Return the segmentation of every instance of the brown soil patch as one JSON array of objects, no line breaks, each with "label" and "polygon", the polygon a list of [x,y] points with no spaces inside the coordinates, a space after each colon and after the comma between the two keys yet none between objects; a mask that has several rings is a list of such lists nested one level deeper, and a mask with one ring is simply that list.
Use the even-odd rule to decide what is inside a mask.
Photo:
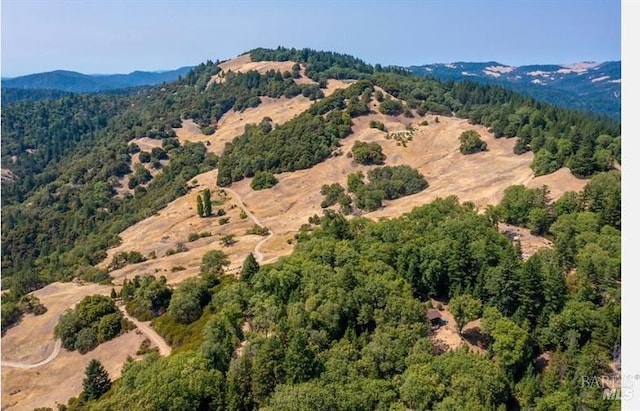
[{"label": "brown soil patch", "polygon": [[5,182],[7,182],[14,181],[16,178],[15,174],[9,169],[4,168],[0,168],[0,181]]},{"label": "brown soil patch", "polygon": [[519,240],[521,244],[522,253],[522,257],[526,260],[532,255],[540,249],[545,248],[552,248],[553,244],[552,242],[543,237],[533,235],[529,229],[503,223],[498,223],[498,230],[506,235],[510,240],[514,241]]},{"label": "brown soil patch", "polygon": [[198,126],[191,120],[184,120],[181,128],[174,129],[181,144],[187,141],[196,142],[204,142],[207,146],[207,151],[220,155],[224,150],[225,144],[232,141],[234,137],[238,136],[244,133],[245,124],[258,124],[266,117],[270,117],[274,124],[282,124],[308,109],[313,102],[300,95],[290,99],[284,97],[276,98],[261,97],[262,102],[258,107],[246,109],[242,112],[234,111],[227,112],[220,120],[214,134],[208,136],[203,134]]},{"label": "brown soil patch", "polygon": [[[37,407],[47,407],[56,408],[56,403],[66,403],[69,398],[78,395],[82,392],[82,382],[87,364],[92,359],[98,359],[108,371],[112,381],[121,375],[122,367],[129,355],[135,358],[135,353],[145,337],[134,330],[115,339],[102,344],[92,351],[84,355],[64,350],[51,362],[38,368],[29,370],[21,370],[13,368],[2,367],[2,410],[30,410]],[[5,345],[3,341],[3,351]]]},{"label": "brown soil patch", "polygon": [[[70,397],[78,395],[82,390],[82,381],[87,363],[93,358],[100,360],[109,372],[112,379],[118,377],[128,355],[134,356],[144,337],[133,331],[110,341],[102,344],[92,351],[84,355],[62,349],[59,355],[49,363],[37,368],[26,370],[6,367],[2,367],[2,409],[12,410],[29,409],[44,406],[55,408],[55,402],[66,403]],[[2,360],[9,361],[35,363],[47,357],[54,348],[53,330],[60,315],[73,306],[86,296],[95,294],[108,295],[112,287],[94,284],[64,283],[56,282],[32,293],[49,309],[41,316],[26,315],[19,324],[8,330],[2,340]]]},{"label": "brown soil patch", "polygon": [[[104,269],[111,261],[115,253],[122,251],[140,251],[145,257],[155,252],[157,257],[138,264],[129,265],[110,273],[116,283],[120,283],[125,277],[130,279],[136,275],[141,275],[145,273],[165,276],[170,284],[174,284],[199,273],[202,256],[211,249],[220,249],[229,255],[231,262],[230,268],[240,266],[248,254],[263,237],[244,233],[254,225],[250,218],[240,219],[240,206],[232,196],[228,196],[223,205],[213,205],[214,209],[224,208],[230,223],[223,225],[218,224],[221,217],[201,218],[196,213],[196,197],[201,190],[208,187],[213,190],[212,201],[222,197],[215,194],[216,189],[215,182],[217,170],[196,176],[198,186],[186,195],[172,202],[163,210],[120,233],[123,242],[117,247],[108,250],[108,257],[98,265]],[[224,247],[219,244],[221,238],[229,233],[235,235],[238,242],[230,247]],[[175,249],[178,242],[183,242],[189,251],[165,257],[166,250]],[[206,231],[211,232],[213,236],[201,238],[192,242],[188,242],[189,233],[198,233]],[[171,268],[180,266],[186,269],[172,272]]]},{"label": "brown soil patch", "polygon": [[[221,155],[227,142],[231,142],[233,138],[244,133],[245,124],[258,124],[266,117],[270,117],[274,125],[284,123],[307,110],[314,103],[301,95],[290,99],[283,97],[278,98],[260,97],[262,103],[257,107],[249,108],[241,112],[237,111],[230,111],[224,114],[218,123],[215,133],[208,136],[203,134],[197,124],[190,120],[183,120],[182,127],[174,129],[181,144],[187,141],[208,143],[207,151]],[[348,87],[350,82],[338,80],[329,80],[326,89],[322,90],[327,97],[339,89]]]},{"label": "brown soil patch", "polygon": [[[387,156],[386,165],[408,164],[423,173],[430,184],[429,188],[420,193],[389,202],[381,209],[365,215],[371,218],[395,217],[440,197],[455,195],[462,201],[473,201],[481,207],[498,203],[507,187],[513,184],[536,184],[539,180],[534,177],[530,165],[532,158],[531,153],[515,156],[512,151],[515,139],[495,139],[484,127],[471,125],[465,120],[440,116],[440,123],[435,123],[434,116],[427,116],[429,126],[415,126],[424,119],[385,116],[376,114],[354,119],[354,134],[344,139],[341,147],[343,154],[348,153],[356,140],[379,143]],[[347,175],[361,169],[365,174],[369,167],[354,164],[346,155],[328,159],[310,169],[278,174],[279,183],[273,189],[257,191],[250,189],[250,180],[244,180],[233,184],[233,188],[260,220],[274,232],[273,242],[278,241],[277,247],[268,242],[262,249],[267,259],[290,252],[294,247],[285,243],[314,214],[322,215],[320,187],[324,184],[337,182],[346,187]],[[467,156],[460,154],[458,138],[461,132],[469,129],[476,129],[488,144],[489,151]],[[412,139],[405,147],[385,138],[386,133],[368,126],[372,119],[383,121],[391,132],[405,130],[406,124],[413,123],[416,130]],[[563,192],[576,181],[570,179],[560,170],[561,178],[554,175],[546,176],[545,182],[553,193]]]},{"label": "brown soil patch", "polygon": [[66,309],[70,308],[82,300],[85,296],[97,294],[104,295],[109,295],[112,286],[104,286],[90,283],[85,285],[77,283],[64,283],[56,282],[32,293],[47,307],[47,312],[39,316],[25,315],[19,324],[7,330],[5,335],[2,339],[2,360],[32,363],[36,363],[47,357],[53,349],[54,343],[53,330],[59,318]]},{"label": "brown soil patch", "polygon": [[[263,75],[271,70],[283,72],[287,71],[291,72],[295,61],[284,61],[280,62],[276,61],[259,61],[255,62],[251,61],[250,54],[245,54],[232,59],[231,59],[219,64],[221,72],[215,75],[213,75],[207,84],[207,88],[210,84],[224,82],[224,74],[229,71],[242,73],[254,70]],[[301,70],[301,77],[295,80],[296,83],[301,84],[315,84],[315,82],[304,75],[305,68],[305,64],[300,64]]]},{"label": "brown soil patch", "polygon": [[[478,345],[474,345],[469,341],[462,339],[458,332],[458,326],[452,314],[448,309],[448,305],[441,301],[433,299],[431,301],[433,307],[437,307],[440,303],[442,306],[439,311],[442,317],[447,323],[432,331],[432,338],[434,341],[435,345],[445,348],[448,351],[454,351],[460,348],[465,344],[471,352],[478,353],[484,353],[487,351]],[[477,329],[481,326],[481,320],[475,320],[466,325],[463,329],[463,333]]]}]

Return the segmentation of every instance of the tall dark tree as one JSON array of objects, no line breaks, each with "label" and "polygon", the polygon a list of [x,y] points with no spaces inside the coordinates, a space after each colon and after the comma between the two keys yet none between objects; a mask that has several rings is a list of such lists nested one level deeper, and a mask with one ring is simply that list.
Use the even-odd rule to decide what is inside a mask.
[{"label": "tall dark tree", "polygon": [[85,401],[97,399],[99,398],[111,388],[111,381],[108,373],[101,363],[101,362],[95,359],[92,359],[87,366],[85,372],[85,377],[83,381],[83,388],[82,397]]},{"label": "tall dark tree", "polygon": [[246,258],[243,264],[241,271],[241,279],[245,281],[249,281],[254,274],[258,272],[260,268],[259,264],[251,252]]},{"label": "tall dark tree", "polygon": [[209,189],[205,189],[203,193],[203,216],[205,217],[209,217],[212,215],[211,194],[211,193]]},{"label": "tall dark tree", "polygon": [[199,217],[204,217],[204,210],[203,203],[201,195],[198,194],[197,197],[196,202],[197,200],[197,212]]}]

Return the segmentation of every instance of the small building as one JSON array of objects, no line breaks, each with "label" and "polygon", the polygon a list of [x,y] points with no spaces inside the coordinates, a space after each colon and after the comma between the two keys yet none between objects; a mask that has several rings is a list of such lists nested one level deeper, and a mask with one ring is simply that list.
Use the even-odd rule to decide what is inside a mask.
[{"label": "small building", "polygon": [[442,316],[440,312],[436,309],[430,308],[427,312],[427,318],[430,322],[432,327],[439,328],[442,324]]}]

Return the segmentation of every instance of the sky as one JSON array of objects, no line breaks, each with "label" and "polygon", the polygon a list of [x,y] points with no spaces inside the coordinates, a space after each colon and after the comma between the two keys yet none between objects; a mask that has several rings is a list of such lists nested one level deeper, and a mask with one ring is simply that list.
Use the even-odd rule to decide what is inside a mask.
[{"label": "sky", "polygon": [[605,0],[433,0],[362,1],[354,0],[242,1],[84,0],[1,0],[1,71],[3,78],[58,69],[72,70],[90,74],[127,73],[136,70],[167,70],[211,60],[231,58],[254,48],[281,46],[335,51],[354,55],[372,64],[412,65],[461,61],[496,61],[509,65],[573,63],[579,61],[621,60],[621,1]]}]

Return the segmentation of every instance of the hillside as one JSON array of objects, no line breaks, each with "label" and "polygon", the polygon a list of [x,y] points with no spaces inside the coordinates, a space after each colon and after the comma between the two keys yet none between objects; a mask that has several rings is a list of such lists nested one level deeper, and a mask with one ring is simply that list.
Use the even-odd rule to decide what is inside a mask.
[{"label": "hillside", "polygon": [[558,106],[620,118],[621,110],[621,61],[610,61],[601,63],[584,62],[567,65],[548,64],[544,65],[510,66],[494,62],[458,62],[446,64],[433,64],[410,66],[410,70],[418,75],[431,76],[439,79],[460,81],[467,80],[488,84],[500,85],[509,89]]},{"label": "hillside", "polygon": [[78,93],[96,92],[126,88],[159,84],[173,81],[188,73],[193,67],[182,67],[174,70],[155,72],[135,71],[128,74],[89,75],[71,71],[59,70],[48,72],[31,74],[8,79],[2,78],[3,95],[6,89],[34,89],[55,90]]},{"label": "hillside", "polygon": [[[75,95],[49,101],[21,102],[3,106],[2,309],[2,409],[29,409],[69,401],[69,410],[134,409],[457,409],[466,406],[480,410],[514,406],[556,409],[580,403],[601,409],[602,395],[595,385],[574,391],[576,375],[615,376],[620,357],[609,349],[620,342],[620,123],[551,106],[488,84],[439,82],[393,67],[371,66],[354,57],[332,52],[260,48],[222,63],[204,62],[177,81],[123,95]],[[106,341],[99,337],[86,355],[60,346],[57,318],[92,294],[111,295],[139,327]],[[100,400],[81,393],[86,364],[92,356],[100,359],[112,379],[120,378]],[[463,133],[477,134],[483,150],[468,155],[460,148]],[[99,333],[106,315],[93,330],[77,324],[78,334]],[[429,309],[436,309],[447,322],[431,323]],[[140,361],[126,360],[140,351]]]}]

